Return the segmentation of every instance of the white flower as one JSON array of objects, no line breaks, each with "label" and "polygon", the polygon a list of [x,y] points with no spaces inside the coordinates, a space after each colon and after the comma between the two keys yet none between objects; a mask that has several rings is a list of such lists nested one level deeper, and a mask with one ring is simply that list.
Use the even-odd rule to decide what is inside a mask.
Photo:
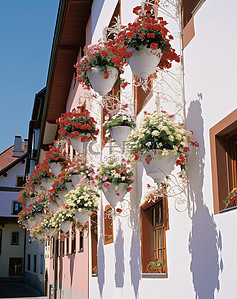
[{"label": "white flower", "polygon": [[159,134],[160,134],[158,130],[154,130],[152,133],[153,136],[159,136]]}]

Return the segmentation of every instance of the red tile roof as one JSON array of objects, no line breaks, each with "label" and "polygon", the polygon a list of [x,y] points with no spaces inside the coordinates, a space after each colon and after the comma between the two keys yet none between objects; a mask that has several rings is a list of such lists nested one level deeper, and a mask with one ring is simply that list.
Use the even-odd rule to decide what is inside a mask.
[{"label": "red tile roof", "polygon": [[[0,154],[0,170],[1,170],[6,167],[13,162],[19,158],[16,158],[12,157],[14,145],[12,145],[1,153]],[[22,151],[24,148],[24,142],[22,142]],[[24,154],[24,153],[25,152],[21,153]]]}]

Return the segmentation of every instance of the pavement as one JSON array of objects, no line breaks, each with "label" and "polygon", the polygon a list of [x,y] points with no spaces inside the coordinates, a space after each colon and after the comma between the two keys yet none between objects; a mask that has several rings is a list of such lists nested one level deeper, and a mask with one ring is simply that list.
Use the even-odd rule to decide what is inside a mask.
[{"label": "pavement", "polygon": [[42,295],[39,290],[38,290],[32,286],[21,282],[0,282],[0,298],[13,298],[28,299],[33,297],[37,297],[39,299],[47,299],[47,297]]}]

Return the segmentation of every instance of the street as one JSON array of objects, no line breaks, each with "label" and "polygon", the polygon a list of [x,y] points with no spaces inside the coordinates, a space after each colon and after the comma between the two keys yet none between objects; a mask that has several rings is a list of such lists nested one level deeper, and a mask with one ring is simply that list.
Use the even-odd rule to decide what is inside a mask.
[{"label": "street", "polygon": [[35,288],[31,286],[24,283],[18,282],[0,282],[0,298],[19,298],[24,299],[29,298],[36,297],[40,299],[44,299],[48,298],[46,296],[42,296],[39,291]]}]

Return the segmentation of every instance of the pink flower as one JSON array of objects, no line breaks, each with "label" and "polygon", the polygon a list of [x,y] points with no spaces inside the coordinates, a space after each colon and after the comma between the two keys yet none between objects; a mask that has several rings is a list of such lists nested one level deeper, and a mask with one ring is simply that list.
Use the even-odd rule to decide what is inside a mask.
[{"label": "pink flower", "polygon": [[105,188],[109,188],[111,184],[110,182],[105,182],[104,185]]},{"label": "pink flower", "polygon": [[80,178],[80,182],[87,182],[87,178],[85,177],[81,179]]},{"label": "pink flower", "polygon": [[107,176],[103,176],[102,179],[104,181],[106,181],[108,179]]}]

